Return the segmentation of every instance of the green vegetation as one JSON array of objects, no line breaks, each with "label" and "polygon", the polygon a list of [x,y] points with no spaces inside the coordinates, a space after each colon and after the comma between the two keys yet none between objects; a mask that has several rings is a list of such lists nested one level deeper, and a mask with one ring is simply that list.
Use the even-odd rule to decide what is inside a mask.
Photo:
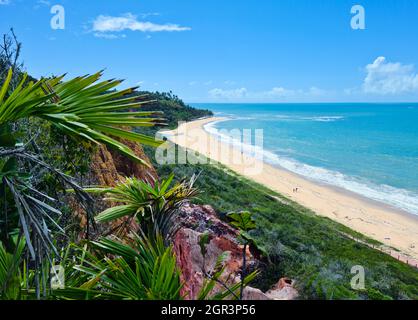
[{"label": "green vegetation", "polygon": [[[245,252],[248,245],[257,247],[265,259],[260,272],[252,272],[247,276],[243,267],[243,281],[229,286],[220,281],[225,270],[224,255],[220,255],[214,270],[205,270],[205,282],[198,299],[238,299],[244,286],[256,278],[255,285],[265,291],[283,275],[296,279],[303,299],[418,299],[418,271],[348,237],[352,236],[372,244],[377,243],[329,219],[319,217],[305,208],[262,186],[237,175],[220,165],[155,165],[161,178],[160,182],[145,182],[129,177],[114,188],[88,189],[81,187],[84,174],[88,173],[91,155],[97,146],[103,144],[140,163],[144,163],[120,139],[131,140],[145,145],[146,153],[153,159],[153,148],[161,143],[151,136],[158,130],[154,125],[166,124],[173,129],[178,122],[211,115],[210,111],[192,109],[171,93],[139,93],[131,89],[116,91],[119,80],[100,81],[101,73],[65,81],[63,77],[35,80],[22,73],[22,65],[17,62],[21,47],[13,33],[11,38],[4,36],[3,50],[7,47],[7,54],[0,51],[0,209],[0,299],[182,299],[180,275],[172,248],[172,235],[176,227],[175,216],[181,204],[188,200],[201,204],[211,204],[223,219],[239,229]],[[116,218],[124,223],[136,218],[140,228],[124,239],[104,237],[96,227],[96,223],[117,222]],[[351,267],[362,264],[366,271],[366,290],[356,292],[350,288]],[[57,264],[65,268],[65,288],[51,288],[51,267]],[[95,206],[103,201],[92,197],[92,193],[102,193],[117,205],[99,214]],[[86,221],[85,226],[74,227],[74,206],[78,207]],[[198,243],[204,257],[209,237],[204,233]],[[212,296],[212,289],[220,283],[224,290]],[[137,127],[134,133],[126,127]],[[167,121],[161,119],[162,110]]]},{"label": "green vegetation", "polygon": [[148,165],[124,144],[114,138],[122,138],[158,147],[160,142],[151,137],[118,128],[124,124],[132,126],[151,126],[159,123],[159,118],[153,118],[153,112],[127,112],[125,108],[136,108],[148,102],[125,97],[132,89],[110,93],[106,92],[121,82],[116,80],[99,82],[102,73],[80,77],[65,82],[61,76],[48,79],[42,79],[36,82],[27,82],[27,75],[22,73],[20,81],[15,88],[11,87],[14,72],[10,68],[0,90],[0,125],[1,139],[0,143],[1,189],[4,196],[0,201],[4,217],[0,222],[4,226],[0,231],[1,240],[12,245],[7,239],[17,232],[24,235],[31,258],[42,266],[42,259],[50,259],[51,250],[57,253],[52,235],[48,227],[51,223],[57,229],[63,231],[53,217],[62,214],[52,203],[57,201],[36,186],[37,175],[30,170],[30,165],[35,165],[52,174],[65,185],[69,185],[75,190],[80,202],[89,201],[82,189],[67,176],[43,161],[40,154],[30,143],[31,136],[20,140],[19,124],[32,119],[38,119],[52,124],[63,134],[76,140],[98,145],[102,143],[116,149],[122,154],[136,161]]},{"label": "green vegetation", "polygon": [[[154,162],[154,149],[144,147],[146,153],[150,158],[159,175],[163,179],[174,173],[175,177],[180,180],[199,173],[195,186],[202,192],[193,202],[200,204],[210,204],[215,208],[221,218],[228,222],[228,213],[240,210],[247,210],[252,212],[257,224],[256,230],[247,233],[247,240],[258,247],[260,252],[267,257],[261,274],[253,285],[265,291],[281,277],[285,276],[295,279],[303,299],[418,299],[418,271],[411,267],[385,254],[350,239],[352,237],[376,246],[381,244],[327,218],[320,217],[311,211],[263,186],[238,175],[221,165],[160,165]],[[353,276],[350,269],[356,265],[364,266],[366,273],[366,291],[355,291],[351,289],[350,281]],[[150,132],[155,133],[159,127],[153,127]],[[176,126],[176,122],[170,123],[170,127]]]},{"label": "green vegetation", "polygon": [[[6,35],[0,53],[0,98],[0,224],[0,299],[15,300],[38,299],[119,299],[127,300],[182,299],[180,275],[171,243],[176,226],[175,215],[182,203],[199,193],[193,186],[195,178],[170,186],[174,176],[162,181],[143,182],[133,178],[126,178],[114,188],[86,189],[79,185],[83,172],[87,172],[90,165],[91,154],[96,151],[96,146],[105,145],[115,150],[125,157],[146,166],[150,165],[134,153],[123,141],[129,140],[151,147],[157,147],[162,143],[151,136],[130,130],[139,127],[147,128],[164,124],[160,111],[143,107],[151,103],[147,95],[138,94],[134,88],[118,91],[113,88],[120,84],[119,80],[100,81],[101,72],[65,81],[63,76],[33,80],[21,71],[22,65],[17,63],[21,46],[12,32],[12,38]],[[125,218],[127,223],[136,218],[140,228],[131,230],[123,239],[105,238],[95,223],[112,222]],[[171,122],[177,120],[177,113],[182,117],[202,115],[209,113],[192,109],[170,94],[154,94],[159,100],[162,109],[181,108],[175,112],[168,112]],[[213,285],[224,270],[220,260],[214,275],[206,282],[199,297],[203,299],[234,297],[234,288],[241,288],[254,278],[255,272],[224,292],[211,296]],[[94,205],[98,203],[88,192],[107,194],[117,205],[97,215]],[[84,215],[86,222],[76,237],[71,237],[72,222],[64,218],[66,212],[69,216]],[[59,278],[60,274],[54,268],[58,266],[65,270],[65,286]],[[59,279],[60,289],[52,285],[54,279]],[[89,239],[94,228],[94,241]],[[79,150],[84,157],[76,155]],[[74,178],[68,174],[78,174]]]},{"label": "green vegetation", "polygon": [[[143,110],[158,110],[164,112],[164,118],[166,121],[169,129],[175,129],[180,121],[189,121],[208,116],[213,116],[212,111],[208,110],[203,110],[194,108],[186,104],[178,97],[171,92],[167,93],[140,91],[135,95],[146,95],[148,99],[156,101],[154,105],[144,106]],[[157,131],[153,128],[149,128],[154,132]]]},{"label": "green vegetation", "polygon": [[189,182],[183,181],[174,185],[170,188],[174,175],[170,175],[167,179],[160,182],[146,182],[133,178],[127,178],[125,182],[119,183],[116,187],[103,189],[99,188],[84,189],[87,191],[92,192],[104,193],[106,196],[105,200],[120,204],[107,209],[96,216],[95,220],[102,223],[116,220],[127,216],[131,219],[136,219],[142,231],[150,237],[160,234],[168,241],[177,230],[174,218],[182,204],[186,201],[190,200],[198,194],[198,190],[193,187],[195,180],[194,176]]},{"label": "green vegetation", "polygon": [[[204,282],[202,288],[198,294],[197,300],[213,300],[234,299],[242,299],[242,295],[243,289],[251,282],[255,279],[258,274],[258,271],[254,271],[241,279],[245,279],[240,282],[230,285],[226,283],[221,280],[226,271],[226,265],[223,263],[227,256],[225,252],[218,257],[218,258],[213,269],[209,272],[205,270],[205,277]],[[217,293],[211,295],[212,291],[218,283],[225,289]],[[206,245],[208,244],[203,241],[200,244],[202,250],[202,254],[205,260],[206,252]]]},{"label": "green vegetation", "polygon": [[23,254],[25,246],[25,242],[21,239],[16,245],[16,251],[12,254],[6,251],[6,249],[0,241],[0,300],[16,300],[21,298],[21,285],[23,281],[22,273],[19,267],[20,263],[21,255]]},{"label": "green vegetation", "polygon": [[[236,212],[232,212],[227,215],[228,218],[231,219],[231,224],[238,229],[240,233],[239,237],[243,246],[242,253],[243,261],[242,265],[241,278],[245,278],[247,269],[246,258],[247,248],[250,243],[252,239],[248,232],[252,230],[256,229],[256,222],[253,218],[251,213],[247,211],[243,211],[238,213]],[[245,287],[241,286],[240,291],[240,299],[243,299],[243,294],[244,288]]]},{"label": "green vegetation", "polygon": [[53,290],[50,296],[56,299],[95,300],[105,299],[118,300],[177,300],[181,298],[180,291],[182,287],[180,280],[180,271],[176,265],[176,260],[171,246],[166,246],[161,236],[157,235],[152,239],[142,236],[136,236],[128,245],[121,242],[104,238],[98,241],[93,241],[82,247],[75,247],[75,251],[62,262],[66,269],[66,288]]},{"label": "green vegetation", "polygon": [[[284,276],[296,279],[302,298],[311,299],[385,299],[389,297],[393,299],[418,299],[418,271],[411,267],[385,254],[350,239],[345,235],[350,235],[373,244],[377,243],[327,218],[319,217],[309,210],[258,184],[237,175],[221,165],[170,165],[156,166],[161,177],[174,173],[176,177],[181,178],[200,173],[195,185],[202,192],[195,202],[201,204],[211,204],[222,218],[226,219],[229,211],[248,210],[252,212],[258,227],[249,233],[258,246],[269,255],[256,285],[265,291],[280,278]],[[366,271],[366,291],[351,290],[350,281],[352,277],[351,268],[356,265],[363,265]]]},{"label": "green vegetation", "polygon": [[[146,182],[133,178],[129,178],[115,187],[103,189],[96,188],[86,189],[87,191],[103,193],[107,196],[106,200],[121,204],[103,211],[96,216],[96,221],[101,222],[113,221],[127,216],[136,219],[140,227],[141,233],[147,235],[149,251],[154,243],[158,244],[162,241],[169,246],[177,230],[176,215],[185,201],[190,201],[200,192],[193,186],[196,180],[194,174],[189,182],[181,181],[170,187],[174,177],[172,173],[168,178],[158,182]],[[225,272],[227,266],[223,264],[224,255],[220,256],[212,272],[206,272],[206,280],[203,287],[198,295],[198,299],[223,299],[229,297],[242,299],[244,287],[258,275],[256,271],[246,275],[246,250],[248,242],[244,240],[242,281],[231,286],[222,282],[220,278]],[[255,227],[255,222],[251,217],[250,212],[231,214],[237,228],[241,230],[243,239],[245,239],[245,233]],[[111,268],[106,265],[98,265],[96,275],[101,275],[105,269],[117,275],[119,269],[128,275],[132,273],[130,269],[124,270],[127,264],[123,261],[124,265]],[[206,248],[209,238],[206,236],[201,239],[200,244],[203,258],[206,254]],[[212,290],[217,283],[222,283],[225,290],[211,296]],[[165,261],[161,266],[150,266],[149,270],[159,270],[169,262]],[[180,299],[176,290],[172,296],[163,296],[167,299]],[[166,276],[176,271],[170,262],[170,271],[164,272]],[[108,250],[108,253],[118,253],[124,250]],[[162,259],[171,253],[165,251],[164,255],[160,250]],[[145,251],[146,245],[141,245],[139,251]],[[149,275],[149,278],[162,277],[158,275]],[[86,274],[95,274],[90,269]],[[125,251],[133,251],[125,246]],[[155,293],[148,297],[156,297]],[[105,261],[109,264],[108,260],[105,256]],[[172,252],[170,256],[174,259]],[[137,269],[142,266],[136,266]],[[237,295],[238,289],[240,293]]]}]

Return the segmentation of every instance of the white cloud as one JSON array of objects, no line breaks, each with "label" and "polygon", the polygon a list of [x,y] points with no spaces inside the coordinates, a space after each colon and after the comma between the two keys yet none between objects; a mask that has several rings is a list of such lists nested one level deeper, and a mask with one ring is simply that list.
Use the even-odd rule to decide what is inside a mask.
[{"label": "white cloud", "polygon": [[143,21],[139,21],[135,15],[130,13],[120,16],[109,16],[101,15],[96,18],[93,22],[93,31],[97,33],[116,32],[120,32],[126,30],[145,32],[173,32],[188,31],[192,29],[189,27],[184,27],[177,24],[158,24],[150,22]]},{"label": "white cloud", "polygon": [[223,89],[217,88],[209,91],[209,96],[214,99],[219,101],[223,100],[228,101],[242,101],[267,102],[290,101],[308,101],[312,99],[320,99],[326,98],[333,93],[316,87],[312,87],[307,90],[299,89],[289,89],[282,87],[273,87],[272,89],[265,91],[250,91],[246,88],[228,89]]},{"label": "white cloud", "polygon": [[152,16],[158,16],[161,14],[157,12],[151,12],[149,13],[143,13],[139,15],[143,18],[146,18]]},{"label": "white cloud", "polygon": [[262,92],[258,94],[261,98],[269,98],[267,97],[274,98],[295,99],[316,98],[320,97],[324,97],[331,93],[331,92],[321,89],[317,87],[313,86],[307,90],[301,89],[289,89],[282,87],[275,87],[269,91],[265,92]]},{"label": "white cloud", "polygon": [[397,63],[387,62],[385,57],[379,56],[373,63],[366,66],[367,75],[363,83],[363,91],[366,93],[385,95],[390,95],[415,92],[418,92],[418,74],[414,72],[414,65],[404,65],[398,62]]},{"label": "white cloud", "polygon": [[0,5],[6,5],[10,3],[10,0],[0,0]]},{"label": "white cloud", "polygon": [[51,4],[51,2],[47,0],[38,0],[37,3],[41,5],[50,6]]},{"label": "white cloud", "polygon": [[228,86],[231,86],[236,84],[236,82],[231,80],[228,80],[224,81],[224,84]]},{"label": "white cloud", "polygon": [[288,89],[281,87],[275,87],[271,89],[271,90],[261,94],[264,96],[277,97],[287,97],[295,95],[296,92],[293,90]]},{"label": "white cloud", "polygon": [[321,89],[317,87],[313,86],[308,90],[307,94],[311,96],[324,96],[330,93],[326,90]]},{"label": "white cloud", "polygon": [[113,39],[126,38],[126,36],[125,34],[117,35],[119,34],[107,33],[101,33],[97,32],[93,34],[95,35],[94,36],[98,38],[109,39]]},{"label": "white cloud", "polygon": [[248,92],[246,88],[241,88],[229,90],[219,89],[221,88],[216,88],[209,91],[209,94],[212,98],[230,100],[237,100],[244,98],[247,94]]}]

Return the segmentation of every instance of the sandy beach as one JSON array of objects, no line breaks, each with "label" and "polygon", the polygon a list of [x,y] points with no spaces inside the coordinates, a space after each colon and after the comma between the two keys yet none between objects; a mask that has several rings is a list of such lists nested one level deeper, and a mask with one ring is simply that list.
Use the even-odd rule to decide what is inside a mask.
[{"label": "sandy beach", "polygon": [[[222,142],[216,137],[208,133],[203,127],[207,124],[214,121],[221,121],[226,119],[213,117],[182,124],[174,131],[165,131],[164,135],[171,141],[190,150],[196,151],[210,158],[227,166],[232,170],[257,182],[277,192],[310,209],[319,215],[327,217],[371,238],[381,242],[388,246],[400,250],[405,257],[410,257],[414,260],[418,260],[418,219],[410,214],[401,212],[384,205],[370,201],[354,194],[325,185],[319,184],[280,168],[262,162],[243,153],[231,145]],[[247,168],[250,166],[263,169],[258,172]],[[228,152],[215,152],[213,145],[219,150],[228,150]],[[297,193],[293,190],[298,187]],[[243,159],[237,162],[236,159]]]}]

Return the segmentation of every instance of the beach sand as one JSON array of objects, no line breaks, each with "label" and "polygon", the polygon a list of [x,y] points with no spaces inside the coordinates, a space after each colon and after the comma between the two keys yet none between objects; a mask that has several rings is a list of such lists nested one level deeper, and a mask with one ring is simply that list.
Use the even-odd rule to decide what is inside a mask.
[{"label": "beach sand", "polygon": [[[261,184],[285,196],[320,215],[329,218],[382,243],[389,247],[396,248],[402,252],[403,260],[411,258],[409,263],[414,265],[418,261],[418,219],[414,216],[371,201],[351,193],[311,181],[288,171],[262,162],[252,157],[246,155],[232,145],[222,142],[216,137],[210,134],[204,129],[205,125],[214,121],[221,121],[226,119],[213,117],[182,124],[176,130],[162,132],[171,141],[190,150],[196,151],[212,159],[225,165],[232,170]],[[263,168],[259,172],[249,169],[249,167]],[[229,150],[221,154],[216,150]],[[397,257],[398,253],[392,252],[393,257]],[[298,187],[297,193],[293,190]]]}]

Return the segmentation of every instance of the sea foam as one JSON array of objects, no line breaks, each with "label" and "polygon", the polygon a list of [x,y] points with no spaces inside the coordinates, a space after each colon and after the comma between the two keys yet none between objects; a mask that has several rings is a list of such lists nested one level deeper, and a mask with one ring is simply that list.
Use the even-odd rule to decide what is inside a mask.
[{"label": "sea foam", "polygon": [[[235,119],[228,118],[221,120],[212,122],[204,126],[205,130],[222,141],[230,144],[248,155],[256,158],[274,166],[278,166],[291,172],[299,175],[313,181],[344,189],[364,197],[396,208],[413,214],[418,215],[418,195],[411,191],[382,184],[380,185],[373,183],[363,178],[349,176],[337,171],[335,171],[302,163],[292,158],[278,155],[273,152],[257,146],[246,144],[220,132],[215,126],[218,123]],[[309,120],[316,121],[337,121],[344,117],[313,117]]]}]

